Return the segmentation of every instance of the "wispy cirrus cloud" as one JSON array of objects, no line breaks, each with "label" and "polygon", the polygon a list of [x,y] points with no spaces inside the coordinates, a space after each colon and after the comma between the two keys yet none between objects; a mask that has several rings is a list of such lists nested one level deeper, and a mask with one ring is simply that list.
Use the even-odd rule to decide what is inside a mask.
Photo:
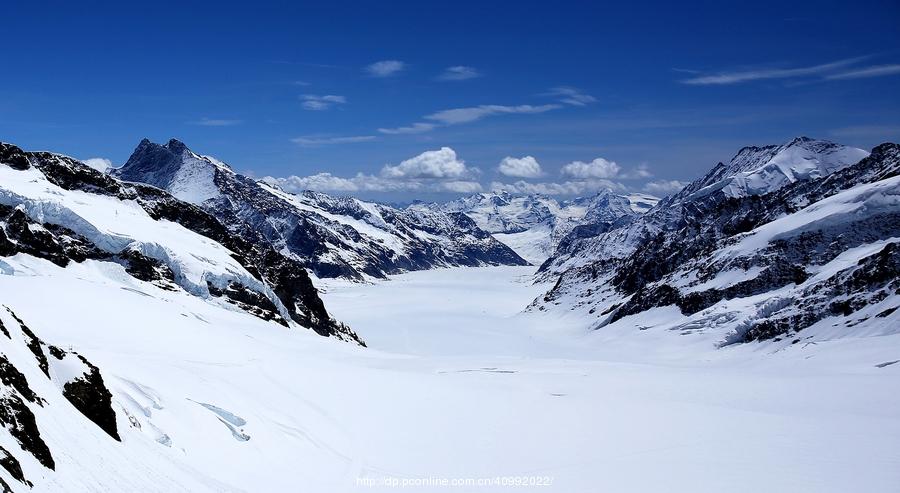
[{"label": "wispy cirrus cloud", "polygon": [[828,75],[824,79],[833,80],[855,79],[876,77],[887,76],[896,74],[900,74],[900,64],[888,64],[884,65],[880,65],[865,67],[844,72]]},{"label": "wispy cirrus cloud", "polygon": [[558,102],[538,105],[527,104],[515,105],[502,105],[490,104],[440,110],[422,117],[427,122],[417,122],[407,126],[378,128],[379,133],[392,135],[405,134],[415,134],[427,132],[442,126],[449,126],[475,122],[493,116],[515,114],[532,115],[560,109],[569,106],[583,106],[595,102],[596,98],[572,87],[566,86],[558,86],[540,95],[558,98]]},{"label": "wispy cirrus cloud", "polygon": [[304,147],[315,147],[329,145],[367,142],[375,140],[376,136],[371,135],[351,136],[338,136],[316,135],[308,135],[294,138],[291,139],[291,141]]},{"label": "wispy cirrus cloud", "polygon": [[364,70],[369,76],[380,78],[390,77],[398,74],[406,68],[406,63],[398,60],[383,60],[381,61],[375,62],[365,67]]},{"label": "wispy cirrus cloud", "polygon": [[561,102],[569,105],[578,106],[584,106],[596,102],[596,98],[584,92],[577,88],[569,86],[561,86],[550,89],[548,92],[544,93],[545,96],[558,97]]},{"label": "wispy cirrus cloud", "polygon": [[426,115],[422,118],[430,122],[417,122],[407,126],[388,128],[379,128],[378,132],[389,135],[416,134],[428,132],[442,126],[448,126],[474,122],[492,116],[507,114],[537,114],[562,108],[561,104],[529,105],[483,105],[443,110]]},{"label": "wispy cirrus cloud", "polygon": [[471,79],[483,76],[477,69],[467,66],[452,66],[445,69],[437,78],[438,80],[445,81],[458,81]]},{"label": "wispy cirrus cloud", "polygon": [[823,64],[802,67],[786,68],[766,68],[747,70],[721,72],[713,74],[700,75],[679,81],[688,85],[729,85],[761,80],[780,79],[788,79],[815,76],[826,76],[839,70],[849,67],[869,58],[870,56],[857,57],[839,60]]},{"label": "wispy cirrus cloud", "polygon": [[444,110],[433,113],[424,117],[426,119],[438,122],[447,125],[452,125],[473,122],[491,116],[503,114],[533,114],[542,113],[561,108],[560,104],[530,105],[526,104],[524,105],[511,106],[501,105],[484,105]]},{"label": "wispy cirrus cloud", "polygon": [[417,122],[405,127],[387,128],[380,128],[377,130],[381,133],[391,135],[414,134],[424,133],[433,130],[437,124],[421,122]]},{"label": "wispy cirrus cloud", "polygon": [[202,119],[186,122],[190,125],[207,126],[217,127],[238,125],[242,123],[242,120],[236,119],[218,119],[203,117]]},{"label": "wispy cirrus cloud", "polygon": [[322,95],[306,94],[301,96],[302,104],[304,109],[312,111],[322,111],[327,110],[336,105],[346,104],[347,100],[344,96],[336,95]]}]

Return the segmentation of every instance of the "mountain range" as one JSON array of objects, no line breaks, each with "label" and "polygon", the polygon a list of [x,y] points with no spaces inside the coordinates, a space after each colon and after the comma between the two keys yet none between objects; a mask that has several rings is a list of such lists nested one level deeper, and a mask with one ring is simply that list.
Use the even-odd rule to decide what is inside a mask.
[{"label": "mountain range", "polygon": [[554,287],[531,305],[530,310],[573,309],[595,319],[595,329],[662,326],[674,333],[686,335],[711,332],[724,344],[764,339],[787,340],[793,343],[840,334],[872,335],[897,332],[897,309],[900,304],[900,176],[900,146],[885,143],[869,152],[803,136],[785,144],[741,149],[728,164],[718,164],[710,172],[669,197],[640,217],[599,228],[587,234],[574,230],[539,270],[538,276],[555,280]]},{"label": "mountain range", "polygon": [[[124,166],[102,172],[68,156],[0,143],[0,481],[1,491],[62,490],[185,491],[282,486],[301,449],[305,477],[316,477],[321,490],[334,488],[333,478],[365,474],[366,436],[391,441],[396,430],[426,418],[434,430],[450,423],[432,407],[460,403],[460,390],[476,378],[487,390],[480,395],[506,415],[533,405],[539,414],[580,396],[566,394],[591,371],[616,369],[611,362],[559,371],[559,359],[548,374],[543,361],[523,372],[456,358],[428,360],[366,349],[363,335],[329,313],[318,286],[366,286],[395,274],[447,267],[490,266],[527,270],[528,299],[543,290],[512,323],[552,320],[589,329],[573,345],[587,344],[591,335],[647,352],[700,347],[710,359],[735,348],[772,353],[841,340],[900,334],[900,146],[888,142],[868,151],[802,136],[783,144],[744,148],[677,192],[664,198],[604,191],[592,196],[562,201],[547,196],[488,192],[437,204],[416,203],[403,208],[311,191],[294,194],[238,173],[220,160],[193,152],[181,141],[141,142]],[[372,305],[409,320],[396,331],[409,347],[412,329],[430,334],[419,322],[421,304],[440,313],[461,309],[442,299],[420,299],[415,289],[397,289]],[[473,285],[451,299],[491,298],[497,294]],[[508,405],[508,383],[496,383],[511,375],[535,380],[515,380],[516,406]],[[224,450],[233,456],[226,471],[214,456]],[[378,435],[390,419],[403,425]],[[466,347],[476,347],[484,341],[476,334]],[[513,367],[522,358],[497,359]],[[281,472],[277,481],[268,476],[272,467]],[[397,454],[408,462],[411,446]]]},{"label": "mountain range", "polygon": [[301,263],[316,276],[322,278],[345,278],[360,281],[385,278],[388,274],[439,267],[491,265],[526,265],[525,261],[512,250],[481,229],[465,214],[413,209],[404,210],[348,197],[335,197],[311,191],[298,195],[286,193],[276,186],[235,173],[228,165],[211,157],[196,154],[181,142],[174,139],[163,145],[142,140],[123,167],[111,170],[112,175],[122,180],[147,184],[167,191],[177,198],[200,207],[217,218],[235,235],[251,243],[266,241],[279,251]]},{"label": "mountain range", "polygon": [[591,196],[560,201],[548,196],[536,194],[514,194],[500,190],[486,193],[481,193],[440,204],[419,204],[408,207],[417,210],[434,210],[452,213],[462,213],[473,219],[479,227],[493,234],[495,238],[506,244],[527,260],[538,265],[547,259],[556,249],[562,239],[577,226],[612,222],[628,217],[634,217],[644,213],[655,205],[659,199],[650,195],[635,193],[624,195],[605,190]]}]

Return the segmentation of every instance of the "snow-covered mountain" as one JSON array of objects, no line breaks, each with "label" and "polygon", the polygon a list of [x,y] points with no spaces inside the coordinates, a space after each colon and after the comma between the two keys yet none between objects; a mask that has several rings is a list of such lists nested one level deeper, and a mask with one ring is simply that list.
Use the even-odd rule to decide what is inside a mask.
[{"label": "snow-covered mountain", "polygon": [[[281,254],[267,241],[248,242],[230,234],[227,228],[203,210],[154,187],[122,182],[68,157],[45,152],[26,152],[13,145],[0,142],[0,256],[26,255],[46,260],[61,267],[88,260],[112,277],[126,279],[128,283],[146,282],[168,290],[180,290],[211,302],[241,310],[288,327],[301,326],[313,329],[320,334],[362,343],[349,328],[330,317],[303,267],[295,260]],[[0,268],[15,271],[7,262],[0,261]]]},{"label": "snow-covered mountain", "polygon": [[493,234],[495,238],[508,245],[521,256],[533,263],[540,264],[553,252],[561,239],[577,226],[586,223],[613,222],[623,217],[629,217],[644,213],[657,203],[658,198],[643,194],[618,195],[610,191],[603,191],[595,195],[560,202],[553,198],[538,194],[512,194],[506,191],[492,191],[461,198],[442,204],[416,204],[408,208],[418,210],[437,210],[454,213],[463,213],[472,218],[479,227]]},{"label": "snow-covered mountain", "polygon": [[884,144],[869,152],[800,137],[784,145],[742,149],[728,166],[721,165],[636,220],[593,236],[571,239],[541,269],[558,277],[555,287],[532,304],[532,309],[570,308],[594,316],[598,330],[609,326],[647,328],[660,326],[683,335],[716,330],[723,343],[785,337],[797,341],[847,331],[864,335],[894,333],[900,324],[900,215],[900,145]]},{"label": "snow-covered mountain", "polygon": [[606,221],[575,228],[559,241],[556,251],[540,268],[538,275],[545,279],[553,277],[571,268],[580,266],[595,259],[621,259],[632,253],[640,243],[661,233],[678,227],[686,216],[695,216],[699,204],[720,202],[724,200],[758,196],[775,191],[791,183],[816,179],[853,164],[868,155],[866,151],[821,140],[799,137],[784,144],[759,147],[746,147],[740,150],[728,164],[719,163],[702,177],[689,184],[679,192],[666,197],[640,217],[630,217],[615,224]]},{"label": "snow-covered mountain", "polygon": [[322,278],[340,277],[357,280],[376,278],[407,271],[449,266],[522,265],[527,263],[512,250],[495,239],[463,214],[420,210],[404,210],[347,197],[335,197],[313,191],[297,195],[284,192],[274,185],[254,180],[236,173],[227,165],[213,158],[194,153],[181,142],[173,139],[163,146],[145,139],[140,143],[124,166],[112,171],[113,175],[127,181],[145,183],[167,190],[174,196],[203,208],[215,216],[235,234],[251,243],[263,238]]},{"label": "snow-covered mountain", "polygon": [[[675,221],[621,258],[594,258],[561,274],[555,287],[524,313],[518,313],[545,285],[528,283],[530,266],[420,271],[380,284],[327,279],[327,306],[367,337],[374,349],[333,340],[361,341],[329,315],[299,260],[276,249],[268,237],[223,224],[209,212],[153,186],[119,180],[66,157],[0,144],[0,491],[142,491],[286,491],[303,485],[312,491],[393,491],[399,481],[539,473],[553,480],[537,490],[562,491],[692,489],[712,492],[736,484],[752,492],[809,482],[821,491],[889,491],[897,483],[894,465],[900,428],[896,417],[900,291],[900,146],[885,143],[859,162],[818,177],[792,181],[766,193],[735,197],[715,192],[676,205]],[[266,192],[286,204],[363,228],[391,209],[367,213],[367,203],[313,193],[290,195],[270,187]],[[627,229],[647,216],[621,215],[625,202],[613,196],[579,202],[585,209],[582,231]],[[225,191],[173,186],[182,198],[220,200]],[[649,460],[678,474],[643,475]],[[442,215],[409,211],[419,224]],[[728,477],[708,474],[711,457],[718,466]],[[822,429],[850,430],[836,438]],[[805,457],[784,468],[784,457]],[[229,169],[212,160],[215,174]],[[596,469],[617,458],[600,476]]]}]

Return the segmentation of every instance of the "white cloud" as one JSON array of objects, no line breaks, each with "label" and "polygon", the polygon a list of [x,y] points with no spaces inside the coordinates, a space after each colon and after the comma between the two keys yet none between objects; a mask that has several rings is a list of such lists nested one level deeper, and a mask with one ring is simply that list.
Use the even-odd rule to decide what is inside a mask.
[{"label": "white cloud", "polygon": [[679,191],[684,188],[688,183],[676,180],[659,180],[649,182],[644,185],[643,190],[657,196],[665,196]]},{"label": "white cloud", "polygon": [[541,176],[543,173],[540,165],[534,157],[530,156],[525,156],[521,158],[516,158],[508,156],[502,159],[498,167],[498,172],[506,176],[525,178],[535,178]]},{"label": "white cloud", "polygon": [[480,170],[465,165],[452,149],[445,147],[438,150],[424,152],[395,166],[386,165],[379,175],[359,173],[349,178],[339,177],[327,172],[323,172],[308,176],[291,176],[282,178],[266,177],[261,180],[276,185],[289,192],[299,192],[305,190],[315,190],[325,192],[353,192],[366,191],[389,192],[437,192],[474,193],[482,190],[482,185],[475,180]]},{"label": "white cloud", "polygon": [[329,109],[333,106],[339,104],[345,104],[347,101],[344,96],[336,95],[321,95],[305,94],[300,97],[303,101],[302,105],[304,109],[314,111],[320,111]]},{"label": "white cloud", "polygon": [[584,195],[598,192],[602,190],[625,191],[626,187],[619,183],[608,180],[598,179],[587,180],[556,182],[540,182],[536,183],[521,181],[510,183],[494,182],[490,185],[492,190],[505,190],[514,193],[532,193],[548,195]]},{"label": "white cloud", "polygon": [[357,184],[351,179],[338,177],[326,172],[322,172],[314,175],[304,177],[292,176],[285,178],[280,178],[266,177],[261,180],[267,183],[276,184],[281,188],[288,191],[318,190],[325,191],[343,191],[350,192],[359,190]]},{"label": "white cloud", "polygon": [[682,83],[692,85],[726,85],[758,80],[773,79],[783,79],[826,74],[859,62],[869,57],[857,57],[813,66],[782,69],[763,69],[728,72],[699,76],[683,80]]},{"label": "white cloud", "polygon": [[101,172],[105,173],[108,169],[112,167],[112,163],[109,159],[103,158],[90,158],[88,159],[81,160],[81,162],[94,169]]},{"label": "white cloud", "polygon": [[624,179],[630,179],[635,180],[640,179],[644,179],[652,177],[653,175],[649,168],[646,164],[640,164],[634,169],[619,174],[617,178]]},{"label": "white cloud", "polygon": [[441,184],[443,189],[450,192],[461,193],[474,193],[482,191],[482,187],[481,184],[475,181],[449,181]]},{"label": "white cloud", "polygon": [[839,80],[850,79],[867,78],[891,75],[900,73],[900,64],[891,64],[889,65],[884,65],[872,66],[835,74],[828,75],[824,78],[831,80]]},{"label": "white cloud", "polygon": [[568,86],[562,86],[553,88],[544,95],[560,98],[560,102],[575,106],[584,106],[588,104],[596,102],[596,98],[590,95],[584,93],[580,90],[576,88]]},{"label": "white cloud", "polygon": [[444,72],[437,77],[438,80],[451,81],[457,81],[470,79],[480,77],[482,74],[475,68],[467,66],[452,66],[445,69]]},{"label": "white cloud", "polygon": [[366,142],[371,141],[376,139],[376,137],[371,135],[357,136],[324,136],[311,135],[293,138],[291,141],[305,147],[313,147],[327,145]]},{"label": "white cloud", "polygon": [[208,126],[231,126],[240,124],[243,120],[233,119],[213,119],[204,117],[199,120],[186,122],[191,125]]},{"label": "white cloud", "polygon": [[389,77],[397,74],[401,71],[405,69],[406,65],[404,62],[396,60],[383,60],[371,64],[365,67],[365,71],[371,76],[380,78]]},{"label": "white cloud", "polygon": [[398,165],[385,165],[381,171],[383,177],[397,179],[408,178],[412,179],[421,178],[435,178],[439,179],[452,178],[460,178],[471,175],[475,172],[466,166],[462,160],[458,159],[455,151],[447,146],[437,150],[424,152],[412,158],[403,161]]},{"label": "white cloud", "polygon": [[424,133],[430,131],[436,127],[436,125],[432,123],[418,122],[406,127],[386,128],[380,128],[377,130],[381,133],[390,135],[413,134]]},{"label": "white cloud", "polygon": [[622,169],[616,162],[607,160],[603,158],[597,158],[589,162],[575,161],[567,164],[561,169],[561,173],[566,176],[579,179],[607,179],[616,177]]},{"label": "white cloud", "polygon": [[537,106],[529,105],[508,106],[500,105],[483,105],[472,107],[460,108],[444,110],[425,116],[426,119],[436,121],[446,125],[451,125],[476,121],[486,117],[501,114],[532,114],[541,113],[561,108],[557,103]]}]

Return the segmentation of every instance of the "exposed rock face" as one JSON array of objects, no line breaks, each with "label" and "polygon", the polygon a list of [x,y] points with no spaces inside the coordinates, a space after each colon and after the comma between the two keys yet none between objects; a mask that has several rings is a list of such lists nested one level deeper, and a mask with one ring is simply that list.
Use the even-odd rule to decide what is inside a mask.
[{"label": "exposed rock face", "polygon": [[[47,346],[22,320],[11,308],[5,307],[4,314],[0,318],[7,317],[4,326],[8,339],[2,345],[0,356],[0,426],[19,445],[11,449],[0,447],[0,466],[8,472],[12,478],[29,487],[33,486],[23,472],[22,461],[35,461],[50,470],[55,470],[56,464],[51,451],[41,432],[41,422],[37,420],[31,406],[48,409],[57,413],[69,413],[70,409],[58,409],[63,397],[71,404],[71,412],[79,413],[94,423],[112,438],[119,441],[115,412],[112,407],[112,395],[104,383],[100,370],[81,355],[52,346]],[[40,379],[48,383],[53,382],[61,395],[37,394],[35,387],[47,392],[46,384],[42,389]],[[18,358],[9,358],[6,352],[19,354]],[[29,360],[20,356],[30,353],[33,359]],[[4,482],[2,486],[11,491],[10,485]],[[19,448],[31,457],[20,454]],[[45,352],[51,355],[49,362]]]},{"label": "exposed rock face", "polygon": [[584,227],[593,227],[600,224],[613,223],[626,217],[637,216],[649,210],[659,199],[645,194],[620,195],[605,189],[595,195],[560,202],[553,198],[537,194],[515,194],[504,191],[496,191],[464,197],[444,204],[413,204],[408,209],[425,210],[436,210],[452,213],[462,213],[472,218],[479,227],[493,234],[499,240],[507,244],[522,256],[537,265],[545,261],[571,231]]},{"label": "exposed rock face", "polygon": [[121,441],[117,429],[115,413],[112,408],[112,395],[105,385],[102,377],[98,368],[81,355],[64,351],[56,347],[51,347],[50,353],[58,362],[65,362],[67,358],[75,357],[81,365],[83,370],[81,375],[63,383],[63,394],[69,402],[84,415],[117,441]]},{"label": "exposed rock face", "polygon": [[419,211],[403,210],[346,197],[336,197],[314,192],[294,195],[236,173],[225,164],[208,156],[197,155],[174,138],[163,146],[145,140],[140,143],[124,166],[110,173],[124,180],[149,184],[168,191],[177,197],[202,207],[220,220],[231,232],[249,244],[268,243],[322,278],[341,277],[356,280],[383,278],[389,274],[446,266],[519,265],[527,264],[517,254],[465,218],[436,211]]},{"label": "exposed rock face", "polygon": [[[77,190],[139,204],[153,219],[171,221],[219,243],[233,252],[232,257],[273,293],[249,292],[249,286],[243,286],[243,301],[234,304],[262,318],[284,324],[286,317],[323,335],[364,344],[350,328],[329,316],[300,261],[280,254],[273,245],[247,225],[242,223],[237,234],[203,209],[180,200],[156,187],[133,183],[127,184],[67,157],[44,152],[26,152],[10,144],[0,143],[0,154],[3,164],[14,163],[13,169],[23,171],[32,168],[39,170],[47,181],[66,190]],[[103,248],[62,224],[46,223],[29,216],[22,207],[5,205],[0,200],[0,255],[22,253],[46,259],[62,267],[89,259],[110,261],[122,264],[128,273],[138,279],[153,283],[165,289],[178,289],[178,278],[164,260],[150,257],[133,248]],[[225,281],[218,289],[225,293],[229,283]],[[12,190],[9,201],[17,201]]]},{"label": "exposed rock face", "polygon": [[55,462],[47,445],[42,438],[33,413],[25,404],[17,393],[13,393],[7,389],[0,397],[0,423],[19,444],[23,450],[31,454],[40,464],[51,470],[55,469]]},{"label": "exposed rock face", "polygon": [[[738,179],[721,165],[635,222],[601,234],[600,239],[623,238],[622,231],[641,235],[625,256],[591,259],[599,250],[580,245],[580,262],[562,271],[555,287],[531,307],[545,310],[557,304],[586,308],[598,318],[597,328],[637,319],[646,310],[675,305],[690,321],[684,323],[691,330],[724,330],[726,343],[785,337],[828,319],[848,327],[871,326],[879,312],[882,319],[892,317],[898,304],[897,243],[900,231],[900,146],[884,143],[855,164],[812,162],[806,159],[792,167],[789,161],[778,161],[779,166],[792,170],[811,169],[806,178],[777,184],[764,193],[758,186],[746,194],[734,186],[756,171],[748,155],[768,155],[764,168],[789,148],[804,156],[797,147],[833,156],[858,156],[858,152],[808,139],[797,139],[786,145],[742,150],[735,159]],[[750,306],[736,310],[742,302]]]},{"label": "exposed rock face", "polygon": [[[624,219],[614,223],[607,221],[599,223],[602,227],[586,227],[564,238],[554,254],[540,269],[543,278],[554,277],[569,269],[579,267],[598,259],[622,259],[632,254],[638,247],[659,234],[677,230],[702,218],[706,211],[712,211],[721,206],[740,202],[741,198],[752,198],[775,192],[790,184],[814,181],[827,176],[832,172],[852,165],[868,155],[867,151],[807,137],[798,137],[785,144],[759,147],[752,146],[741,149],[727,165],[720,163],[699,179],[689,184],[679,192],[664,198],[644,215]],[[739,219],[735,218],[733,226],[738,226]]]}]

